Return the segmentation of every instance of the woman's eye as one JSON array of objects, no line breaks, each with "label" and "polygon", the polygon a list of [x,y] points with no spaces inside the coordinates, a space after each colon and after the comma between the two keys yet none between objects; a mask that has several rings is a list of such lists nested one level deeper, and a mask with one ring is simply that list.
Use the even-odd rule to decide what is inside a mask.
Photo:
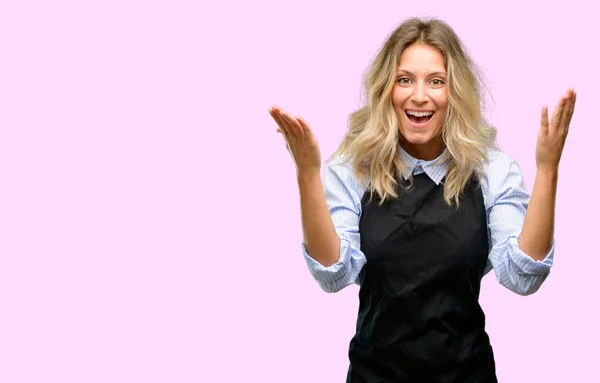
[{"label": "woman's eye", "polygon": [[432,84],[437,85],[442,85],[445,83],[440,79],[435,79],[431,81],[434,83]]},{"label": "woman's eye", "polygon": [[408,84],[410,81],[411,80],[405,77],[402,78],[400,78],[396,81],[400,84]]}]

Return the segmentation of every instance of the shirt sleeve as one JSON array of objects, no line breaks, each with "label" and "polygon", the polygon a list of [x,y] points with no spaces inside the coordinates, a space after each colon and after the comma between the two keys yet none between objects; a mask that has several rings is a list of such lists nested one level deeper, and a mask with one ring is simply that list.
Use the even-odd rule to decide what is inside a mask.
[{"label": "shirt sleeve", "polygon": [[543,260],[535,261],[519,248],[518,238],[522,229],[530,197],[525,185],[519,165],[510,157],[502,153],[496,153],[490,163],[487,176],[488,188],[488,199],[489,207],[487,207],[488,227],[491,248],[485,273],[494,270],[499,283],[514,292],[521,295],[530,295],[537,291],[548,276],[553,263],[554,249],[554,239],[552,242],[551,247]]},{"label": "shirt sleeve", "polygon": [[308,252],[304,243],[302,243],[302,250],[310,272],[323,290],[331,293],[339,291],[347,286],[358,282],[358,277],[366,261],[364,254],[360,250],[360,242],[359,223],[361,212],[361,200],[365,188],[358,185],[350,162],[340,163],[339,158],[334,158],[327,165],[324,171],[323,186],[328,208],[340,241],[340,250],[338,262],[326,268],[311,257]]}]

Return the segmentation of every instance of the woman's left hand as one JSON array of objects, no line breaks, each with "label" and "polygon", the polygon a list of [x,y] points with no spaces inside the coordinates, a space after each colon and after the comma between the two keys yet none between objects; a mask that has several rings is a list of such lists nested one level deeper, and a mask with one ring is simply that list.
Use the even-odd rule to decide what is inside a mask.
[{"label": "woman's left hand", "polygon": [[536,162],[538,170],[544,171],[557,172],[562,153],[568,132],[575,105],[576,97],[576,92],[570,88],[560,100],[554,111],[551,122],[548,119],[548,109],[546,106],[542,108],[541,125],[538,137],[536,151]]}]

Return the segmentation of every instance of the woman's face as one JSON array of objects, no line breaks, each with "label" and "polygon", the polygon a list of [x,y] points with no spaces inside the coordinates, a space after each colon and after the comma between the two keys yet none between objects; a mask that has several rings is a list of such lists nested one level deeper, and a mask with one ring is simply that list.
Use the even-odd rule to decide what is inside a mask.
[{"label": "woman's face", "polygon": [[433,47],[423,44],[414,44],[403,50],[397,72],[397,79],[392,92],[392,98],[393,106],[399,122],[399,131],[403,138],[401,142],[402,147],[412,156],[420,159],[429,160],[437,158],[444,150],[440,133],[444,124],[448,103],[448,93],[446,85],[446,73],[444,59],[441,53]]}]

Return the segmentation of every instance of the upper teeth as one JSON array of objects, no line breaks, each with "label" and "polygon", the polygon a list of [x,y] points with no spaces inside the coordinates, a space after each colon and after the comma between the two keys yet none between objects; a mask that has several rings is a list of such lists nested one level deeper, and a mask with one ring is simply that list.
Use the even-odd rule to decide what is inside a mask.
[{"label": "upper teeth", "polygon": [[433,114],[433,112],[428,112],[430,111],[424,112],[412,111],[408,111],[405,113],[418,117],[422,117],[429,116]]}]

